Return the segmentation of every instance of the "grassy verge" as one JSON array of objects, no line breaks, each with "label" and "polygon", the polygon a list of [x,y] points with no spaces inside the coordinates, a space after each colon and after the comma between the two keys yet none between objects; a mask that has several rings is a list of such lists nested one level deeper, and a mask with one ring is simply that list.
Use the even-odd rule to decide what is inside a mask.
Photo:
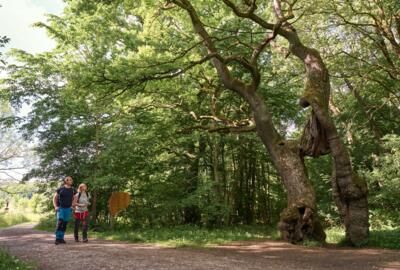
[{"label": "grassy verge", "polygon": [[92,233],[92,236],[98,238],[112,240],[119,240],[132,242],[153,243],[165,246],[174,247],[192,246],[197,247],[219,244],[223,244],[235,241],[270,239],[278,239],[278,234],[276,229],[263,226],[245,226],[227,227],[219,229],[209,229],[192,226],[174,226],[176,227],[152,229],[142,229],[126,230],[112,231],[96,232]]},{"label": "grassy verge", "polygon": [[[380,228],[373,228],[370,230],[370,234],[369,238],[366,242],[361,245],[361,247],[389,248],[390,249],[400,249],[400,227],[384,227]],[[327,236],[327,242],[337,244],[341,246],[345,246],[346,245],[344,229],[340,228],[331,228],[326,230]]]},{"label": "grassy verge", "polygon": [[8,227],[14,225],[26,222],[35,222],[39,220],[39,216],[35,214],[30,213],[12,212],[8,212],[4,213],[0,213],[0,228]]},{"label": "grassy verge", "polygon": [[[217,244],[223,244],[235,241],[269,239],[278,239],[278,234],[275,228],[263,226],[245,226],[227,227],[219,229],[208,229],[195,226],[186,226],[185,225],[172,227],[136,229],[120,228],[113,230],[104,229],[100,232],[89,231],[89,237],[101,239],[125,241],[137,243],[150,243],[173,247],[179,247],[188,246],[199,247]],[[36,229],[54,232],[55,220],[54,216],[49,216],[40,220]],[[70,223],[67,229],[67,233],[72,233],[72,227]]]},{"label": "grassy verge", "polygon": [[35,229],[46,231],[54,231],[56,224],[56,219],[55,215],[47,215],[40,218],[40,219],[37,226],[36,225]]},{"label": "grassy verge", "polygon": [[0,270],[7,270],[14,269],[25,270],[29,270],[38,269],[35,265],[24,262],[15,257],[10,255],[3,250],[0,249]]},{"label": "grassy verge", "polygon": [[[152,243],[172,247],[180,247],[187,246],[202,247],[217,244],[223,244],[235,241],[272,239],[271,240],[279,239],[278,233],[275,227],[258,226],[243,226],[227,227],[216,229],[209,229],[193,226],[176,226],[172,227],[136,229],[120,228],[113,231],[106,229],[99,231],[90,231],[88,236],[96,238],[110,240],[116,240],[140,243]],[[387,248],[394,249],[400,249],[400,227],[395,228],[387,227],[386,228],[372,229],[368,241],[361,246],[364,247]],[[345,233],[343,229],[335,227],[326,230],[327,238],[327,242],[341,246],[346,246],[344,239]],[[36,228],[39,229],[53,232],[55,225],[55,217],[52,215],[42,219]],[[319,246],[319,244],[312,241],[305,241],[304,246]],[[71,223],[68,227],[67,233],[73,233]]]}]

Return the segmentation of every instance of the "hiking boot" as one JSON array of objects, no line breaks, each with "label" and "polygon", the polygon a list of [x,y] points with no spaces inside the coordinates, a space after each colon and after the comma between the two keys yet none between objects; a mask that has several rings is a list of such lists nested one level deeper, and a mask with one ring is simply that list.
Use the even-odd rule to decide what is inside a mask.
[{"label": "hiking boot", "polygon": [[88,239],[86,238],[82,240],[84,241],[82,242],[87,243],[88,241]]},{"label": "hiking boot", "polygon": [[59,243],[64,244],[66,244],[66,241],[64,239],[60,239],[59,242]]},{"label": "hiking boot", "polygon": [[75,242],[80,242],[79,238],[75,238]]},{"label": "hiking boot", "polygon": [[56,239],[55,241],[55,245],[61,244],[60,239]]}]

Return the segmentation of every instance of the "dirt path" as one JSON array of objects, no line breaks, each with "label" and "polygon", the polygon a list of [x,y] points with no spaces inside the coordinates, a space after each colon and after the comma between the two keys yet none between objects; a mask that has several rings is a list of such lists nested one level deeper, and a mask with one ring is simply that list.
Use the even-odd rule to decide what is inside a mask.
[{"label": "dirt path", "polygon": [[321,248],[309,248],[291,245],[283,242],[275,241],[258,241],[244,242],[211,248],[181,248],[177,249],[160,247],[155,245],[139,244],[133,244],[113,241],[93,240],[86,244],[73,242],[69,234],[66,239],[69,244],[54,246],[54,236],[50,233],[33,230],[33,224],[23,224],[0,230],[0,248],[6,249],[10,253],[24,260],[33,261],[37,263],[40,269],[48,270],[55,269],[82,269],[86,270],[115,269],[179,269],[227,269],[231,270],[242,269],[279,270],[293,269],[300,270],[305,269],[366,270],[371,269],[400,270],[400,251],[380,249]]}]

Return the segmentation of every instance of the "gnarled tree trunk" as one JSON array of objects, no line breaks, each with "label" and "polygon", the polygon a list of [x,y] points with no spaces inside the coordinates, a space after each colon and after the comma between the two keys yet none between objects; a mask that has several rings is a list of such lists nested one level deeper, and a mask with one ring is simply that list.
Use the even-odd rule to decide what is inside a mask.
[{"label": "gnarled tree trunk", "polygon": [[346,238],[352,243],[357,245],[367,238],[369,231],[369,224],[367,196],[367,186],[365,180],[360,178],[353,170],[348,152],[340,139],[334,123],[329,114],[328,106],[330,91],[329,74],[317,50],[308,48],[298,43],[291,47],[292,53],[302,60],[306,67],[306,74],[305,91],[299,103],[304,107],[311,106],[312,112],[303,134],[302,152],[306,155],[313,156],[318,156],[330,152],[333,158],[333,164],[332,187],[334,200],[339,210],[341,218],[346,230]]},{"label": "gnarled tree trunk", "polygon": [[283,140],[277,132],[272,123],[270,114],[262,98],[257,92],[246,91],[244,97],[251,106],[253,110],[258,134],[271,156],[274,164],[281,178],[287,192],[287,206],[281,214],[278,227],[282,237],[286,240],[295,243],[308,239],[313,239],[324,243],[326,237],[318,217],[314,191],[309,181],[303,159],[299,142],[295,141]]}]

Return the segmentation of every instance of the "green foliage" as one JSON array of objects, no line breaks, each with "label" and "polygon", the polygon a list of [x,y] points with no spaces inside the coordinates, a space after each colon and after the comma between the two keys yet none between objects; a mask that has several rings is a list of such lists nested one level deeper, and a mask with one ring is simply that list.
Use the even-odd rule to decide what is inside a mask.
[{"label": "green foliage", "polygon": [[339,215],[335,204],[332,197],[331,169],[332,167],[331,158],[327,156],[317,158],[306,158],[306,165],[308,169],[310,179],[313,184],[314,189],[315,189],[318,208],[318,212],[322,220],[323,226],[328,228],[338,226],[340,223]]},{"label": "green foliage", "polygon": [[34,214],[38,214],[43,212],[44,208],[44,204],[45,198],[43,194],[39,194],[35,193],[37,194],[33,194],[28,203],[29,208],[31,209]]},{"label": "green foliage", "polygon": [[[360,246],[363,247],[386,248],[393,249],[400,249],[400,244],[398,240],[400,236],[400,228],[398,227],[383,226],[378,228],[373,228],[371,229],[369,237],[367,241]],[[337,227],[333,227],[326,230],[327,238],[327,243],[337,244],[343,246],[349,245],[345,240],[345,233],[343,228]]]},{"label": "green foliage", "polygon": [[[252,117],[248,104],[232,93],[224,89],[210,64],[197,65],[179,76],[174,76],[205,54],[193,33],[191,23],[182,12],[159,11],[159,3],[152,1],[113,1],[102,5],[96,1],[69,1],[62,17],[49,16],[49,26],[39,22],[37,26],[46,28],[58,45],[53,51],[35,55],[13,50],[12,54],[22,65],[10,65],[5,91],[15,108],[28,101],[32,104],[32,113],[20,126],[26,138],[37,137],[40,142],[36,150],[42,159],[39,168],[31,171],[25,178],[44,178],[53,183],[67,175],[72,175],[76,183],[87,182],[90,191],[97,194],[97,219],[101,222],[108,222],[107,200],[113,191],[130,191],[133,199],[131,206],[123,213],[120,222],[129,222],[142,227],[163,224],[194,223],[211,227],[232,224],[275,223],[280,210],[285,206],[284,194],[278,178],[262,145],[255,135],[215,134],[202,133],[196,130],[224,128],[224,124],[217,121],[210,121],[208,115],[217,114],[237,122]],[[245,42],[260,42],[263,38],[262,29],[253,29],[254,25],[232,16],[224,4],[218,3],[195,2],[202,9],[201,17],[208,25],[216,25],[225,31],[211,28],[212,34],[221,38],[220,48],[231,47],[233,53],[249,53],[245,47],[232,47],[233,40],[225,39],[225,33],[239,26],[243,28],[239,37]],[[271,83],[264,83],[260,92],[267,98],[282,134],[290,123],[302,117],[295,105],[297,92],[287,90],[300,88],[299,80],[289,85],[284,77],[278,83],[272,77],[286,68],[278,68],[272,72],[265,67],[265,76],[271,77]],[[232,73],[244,80],[249,80],[249,73],[238,65],[232,65]],[[266,67],[270,62],[271,56],[268,48],[263,59]],[[242,158],[242,153],[249,150],[242,146],[248,146],[250,153]]]},{"label": "green foliage", "polygon": [[[0,36],[0,48],[3,48],[5,45],[6,44],[8,43],[10,39],[8,37],[4,36]],[[0,62],[3,66],[4,65],[6,64],[4,60],[2,58],[3,55],[1,51],[0,54]]]},{"label": "green foliage", "polygon": [[7,252],[1,249],[0,250],[0,270],[8,270],[12,269],[27,270],[33,270],[38,268],[33,264],[24,262],[17,258],[8,254]]},{"label": "green foliage", "polygon": [[4,213],[0,212],[0,228],[2,228],[12,226],[18,224],[28,222],[32,220],[26,215],[21,213]]},{"label": "green foliage", "polygon": [[[197,226],[190,225],[168,226],[153,228],[141,228],[133,227],[119,223],[114,230],[110,230],[108,225],[98,228],[94,231],[90,230],[89,233],[90,237],[110,240],[114,240],[144,243],[150,243],[173,247],[194,246],[199,247],[217,244],[222,244],[234,241],[268,239],[278,239],[278,233],[274,226],[248,226],[244,225],[238,226],[228,226],[221,228],[217,228],[209,229]],[[40,230],[53,231],[55,222],[54,216],[48,216],[41,219],[39,224],[34,228]],[[72,233],[72,226],[69,226],[69,232]]]},{"label": "green foliage", "polygon": [[[0,227],[6,227],[26,222],[37,222],[39,218],[43,211],[45,200],[42,194],[34,193],[38,191],[36,183],[29,183],[21,184],[10,182],[12,183],[3,183],[0,187]],[[8,208],[6,211],[5,206],[8,201]]]},{"label": "green foliage", "polygon": [[[54,231],[54,229],[56,222],[56,216],[53,210],[53,213],[49,212],[45,215],[40,218],[38,223],[35,227],[35,229],[49,231]],[[71,229],[69,225],[67,229]]]},{"label": "green foliage", "polygon": [[203,228],[191,226],[179,226],[175,227],[167,228],[148,229],[120,230],[117,232],[96,232],[91,235],[97,238],[135,242],[154,243],[171,247],[196,246],[196,247],[219,244],[223,244],[234,241],[266,239],[278,239],[278,234],[276,229],[270,228],[263,226],[250,226],[228,227],[217,229],[208,230]]},{"label": "green foliage", "polygon": [[2,199],[0,202],[0,208],[3,208],[5,206],[5,202],[8,201],[10,209],[18,211],[19,210],[25,211],[29,210],[34,213],[39,212],[43,206],[44,200],[45,199],[43,195],[38,193],[39,191],[39,183],[23,183],[23,184],[12,182],[2,182],[0,188],[0,194]]},{"label": "green foliage", "polygon": [[371,209],[371,222],[374,227],[391,226],[395,226],[400,223],[400,214],[398,210],[400,207],[400,203],[398,199],[400,195],[400,172],[398,168],[400,168],[400,135],[389,134],[382,138],[383,142],[382,144],[383,152],[380,156],[374,155],[372,170],[364,170],[364,173],[370,188],[370,192],[369,201]]},{"label": "green foliage", "polygon": [[370,234],[368,241],[365,246],[374,247],[387,248],[396,249],[400,249],[399,236],[400,238],[400,229],[398,226],[397,228],[391,227],[383,227],[379,229],[373,229]]}]

